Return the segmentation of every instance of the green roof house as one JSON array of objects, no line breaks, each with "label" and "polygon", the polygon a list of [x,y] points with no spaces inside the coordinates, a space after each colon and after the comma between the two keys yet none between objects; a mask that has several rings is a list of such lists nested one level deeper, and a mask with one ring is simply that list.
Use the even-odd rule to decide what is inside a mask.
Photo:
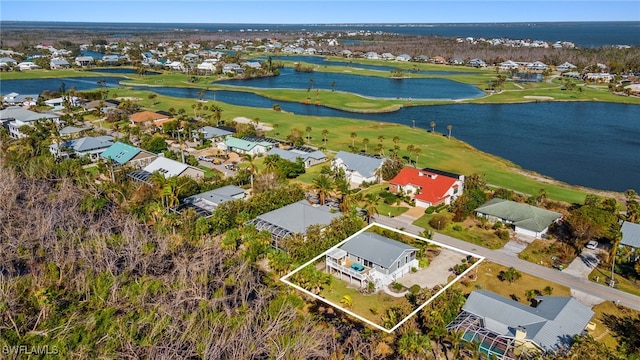
[{"label": "green roof house", "polygon": [[269,142],[263,141],[251,141],[230,136],[227,136],[225,142],[226,150],[237,153],[242,154],[248,154],[252,155],[263,154],[265,153],[275,145]]},{"label": "green roof house", "polygon": [[157,155],[147,151],[125,143],[120,142],[116,142],[100,154],[100,157],[106,159],[110,159],[119,165],[128,165],[138,169],[141,169],[157,158]]},{"label": "green roof house", "polygon": [[485,217],[490,221],[495,222],[500,221],[506,224],[510,224],[514,226],[514,230],[517,234],[540,238],[546,234],[550,225],[562,218],[562,214],[533,206],[502,199],[495,198],[474,210],[478,217]]}]

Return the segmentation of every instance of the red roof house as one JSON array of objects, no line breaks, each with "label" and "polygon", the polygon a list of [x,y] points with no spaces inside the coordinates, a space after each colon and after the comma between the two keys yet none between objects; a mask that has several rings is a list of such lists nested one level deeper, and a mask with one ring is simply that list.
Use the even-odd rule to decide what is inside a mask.
[{"label": "red roof house", "polygon": [[415,200],[416,206],[426,208],[439,205],[443,203],[448,205],[460,195],[462,194],[464,181],[464,176],[445,172],[433,169],[425,169],[403,168],[398,175],[389,181],[390,186],[388,191],[398,194],[408,195]]}]

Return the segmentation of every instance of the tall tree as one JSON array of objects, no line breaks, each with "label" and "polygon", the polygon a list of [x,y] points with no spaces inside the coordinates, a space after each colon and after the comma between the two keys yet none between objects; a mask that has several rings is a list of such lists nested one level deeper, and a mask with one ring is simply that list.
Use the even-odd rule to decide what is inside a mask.
[{"label": "tall tree", "polygon": [[355,132],[351,132],[350,136],[352,140],[352,150],[355,146],[355,140],[357,136],[357,133]]},{"label": "tall tree", "polygon": [[447,127],[448,133],[448,138],[450,141],[451,136],[451,132],[453,127],[452,125],[448,125]]},{"label": "tall tree", "polygon": [[320,199],[320,204],[324,206],[326,198],[334,188],[334,184],[331,178],[325,175],[320,175],[313,179],[313,187]]},{"label": "tall tree", "polygon": [[431,129],[432,127],[432,133],[435,134],[436,121],[435,123],[435,121],[431,121],[430,124]]}]

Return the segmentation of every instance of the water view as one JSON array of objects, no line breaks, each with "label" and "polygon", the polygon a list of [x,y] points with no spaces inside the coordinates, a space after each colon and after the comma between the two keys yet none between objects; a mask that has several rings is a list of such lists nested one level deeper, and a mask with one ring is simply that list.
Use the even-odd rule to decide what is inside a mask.
[{"label": "water view", "polygon": [[474,86],[445,79],[434,78],[430,79],[421,78],[393,79],[385,77],[360,76],[344,74],[315,72],[311,73],[297,72],[290,68],[283,68],[279,76],[261,78],[246,80],[224,80],[215,83],[218,84],[267,89],[317,89],[342,91],[377,98],[422,99],[464,99],[481,97],[485,94]]},{"label": "water view", "polygon": [[[505,158],[523,167],[568,183],[600,189],[619,191],[630,189],[640,190],[640,121],[640,106],[597,102],[558,102],[491,105],[468,104],[406,107],[392,113],[372,114],[351,113],[320,106],[273,100],[250,92],[218,90],[215,94],[208,90],[206,99],[247,107],[272,108],[277,102],[284,111],[302,115],[324,117],[328,116],[398,123],[412,126],[415,119],[415,127],[430,131],[429,122],[437,122],[436,133],[446,133],[448,124],[453,126],[452,135],[483,151]],[[283,76],[247,81],[226,81],[231,84],[244,84],[262,88],[306,88],[309,84],[309,75],[313,75],[315,88],[331,89],[330,81],[336,81],[336,90],[353,91],[379,97],[427,97],[433,94],[448,98],[468,90],[469,86],[451,81],[444,81],[445,86],[439,87],[431,83],[432,88],[419,93],[406,81],[335,74],[340,77],[326,76],[321,73],[291,73]],[[88,77],[78,78],[28,80],[0,80],[2,92],[16,92],[24,94],[37,94],[43,89],[56,90],[65,82],[66,90],[73,86],[78,90],[94,89],[98,80],[107,79],[106,87],[118,87],[118,77]],[[163,95],[185,98],[198,98],[200,89],[154,87],[153,91]],[[370,80],[383,82],[390,85],[371,85]],[[141,90],[150,90],[146,87],[134,87]]]}]

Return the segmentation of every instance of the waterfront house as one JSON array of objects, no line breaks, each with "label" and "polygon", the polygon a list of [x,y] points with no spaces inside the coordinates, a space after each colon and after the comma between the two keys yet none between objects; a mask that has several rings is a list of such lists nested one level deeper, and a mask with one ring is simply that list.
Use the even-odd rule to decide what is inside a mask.
[{"label": "waterfront house", "polygon": [[347,180],[352,183],[359,185],[364,182],[371,183],[375,183],[379,182],[379,170],[386,159],[373,156],[356,154],[340,151],[336,155],[331,164],[331,168],[335,170],[344,170]]},{"label": "waterfront house", "polygon": [[426,208],[443,204],[448,205],[463,193],[464,176],[460,175],[427,168],[425,169],[403,168],[393,179],[389,180],[389,191],[401,196],[408,195],[411,199],[415,200],[415,206]]},{"label": "waterfront house", "polygon": [[21,105],[28,107],[35,106],[37,100],[39,96],[38,94],[24,94],[24,95],[13,92],[2,96],[4,105],[9,106]]},{"label": "waterfront house", "polygon": [[92,65],[94,62],[94,58],[90,56],[79,56],[75,58],[74,63],[78,66],[84,67]]},{"label": "waterfront house", "polygon": [[275,147],[270,149],[266,154],[269,155],[277,155],[281,158],[292,162],[296,162],[298,158],[302,160],[306,168],[328,161],[327,156],[321,151],[306,147],[299,146],[286,149],[277,148]]},{"label": "waterfront house", "polygon": [[471,59],[467,64],[469,66],[478,68],[481,67],[486,67],[487,65],[484,61],[478,58],[473,58],[475,59]]},{"label": "waterfront house", "polygon": [[416,255],[418,249],[401,242],[393,240],[372,232],[363,232],[350,239],[340,247],[331,249],[327,253],[325,261],[326,270],[339,275],[348,277],[349,281],[358,280],[361,287],[367,286],[367,283],[373,283],[376,289],[390,284],[411,271],[412,268],[417,269],[419,265]]},{"label": "waterfront house", "polygon": [[577,67],[577,66],[572,64],[568,62],[564,62],[563,64],[557,66],[556,69],[557,71],[562,72],[572,71],[578,68]]},{"label": "waterfront house", "polygon": [[325,227],[329,225],[333,219],[339,217],[340,213],[334,211],[331,207],[324,205],[311,205],[307,200],[302,200],[261,215],[249,221],[248,224],[253,224],[258,231],[266,230],[270,232],[272,237],[274,247],[278,248],[278,245],[281,240],[294,234],[305,234],[308,227],[312,225],[318,225]]},{"label": "waterfront house", "polygon": [[511,60],[507,60],[507,61],[502,62],[499,67],[500,70],[516,70],[519,68],[519,64]]},{"label": "waterfront house", "polygon": [[486,218],[491,222],[501,222],[505,224],[513,225],[515,233],[536,238],[541,238],[546,234],[550,225],[561,219],[563,215],[559,213],[525,204],[499,198],[495,198],[475,209],[477,216]]},{"label": "waterfront house", "polygon": [[525,65],[525,67],[527,70],[538,71],[544,71],[548,69],[548,65],[545,64],[539,61],[534,61],[536,62],[529,63]]},{"label": "waterfront house", "polygon": [[640,224],[632,223],[627,221],[623,221],[621,228],[622,238],[620,242],[620,246],[626,246],[632,248],[632,250],[640,250]]},{"label": "waterfront house", "polygon": [[477,346],[482,353],[500,360],[511,360],[526,358],[538,358],[541,354],[548,353],[552,354],[568,350],[572,344],[575,335],[580,335],[588,326],[595,313],[572,297],[539,296],[532,301],[532,306],[527,306],[516,301],[485,290],[476,290],[470,294],[456,319],[447,325],[447,330],[462,333],[462,339]]},{"label": "waterfront house", "polygon": [[18,62],[14,59],[10,57],[4,57],[0,58],[0,69],[3,69],[11,67],[16,65],[17,63]]},{"label": "waterfront house", "polygon": [[395,59],[396,61],[407,62],[412,60],[411,56],[407,54],[400,54],[402,55],[398,55]]},{"label": "waterfront house", "polygon": [[50,68],[53,69],[66,69],[70,68],[70,65],[68,61],[64,59],[53,59],[51,60],[50,61]]},{"label": "waterfront house", "polygon": [[41,67],[32,62],[28,61],[27,61],[17,64],[17,66],[20,71],[32,70],[37,69],[41,69]]}]

